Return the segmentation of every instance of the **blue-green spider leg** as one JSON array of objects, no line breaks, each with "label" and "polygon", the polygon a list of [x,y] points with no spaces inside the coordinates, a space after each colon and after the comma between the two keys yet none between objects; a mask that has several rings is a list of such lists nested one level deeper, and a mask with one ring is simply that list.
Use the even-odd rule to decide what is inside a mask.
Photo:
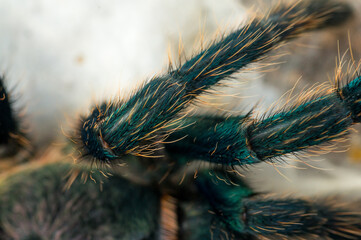
[{"label": "blue-green spider leg", "polygon": [[266,18],[254,18],[242,27],[213,43],[207,48],[186,61],[178,67],[161,76],[156,76],[139,89],[125,101],[116,101],[103,104],[93,108],[88,116],[83,118],[80,123],[78,137],[75,141],[79,143],[83,156],[89,156],[104,163],[110,163],[114,160],[118,160],[123,156],[129,154],[144,157],[156,157],[159,150],[169,134],[185,116],[184,110],[201,94],[207,91],[249,64],[263,59],[272,50],[280,46],[286,41],[296,37],[305,32],[340,23],[351,15],[351,11],[348,6],[330,1],[308,1],[284,5],[280,5],[270,11]]},{"label": "blue-green spider leg", "polygon": [[264,161],[269,161],[287,154],[297,152],[342,138],[348,133],[351,126],[361,121],[361,77],[357,77],[342,88],[331,89],[331,93],[323,95],[315,95],[302,103],[288,106],[278,112],[269,114],[262,119],[252,119],[250,115],[246,116],[218,117],[191,117],[186,119],[186,124],[192,124],[188,127],[177,131],[170,136],[169,140],[174,142],[165,146],[169,154],[181,154],[183,158],[192,159],[197,159],[226,166],[252,164]]},{"label": "blue-green spider leg", "polygon": [[262,194],[255,194],[239,179],[235,176],[230,178],[220,171],[215,171],[215,174],[211,175],[206,171],[202,171],[195,181],[199,189],[205,195],[204,206],[208,204],[213,216],[207,216],[217,225],[218,229],[223,229],[230,235],[236,236],[229,239],[241,239],[246,233],[257,238],[262,236],[268,239],[285,239],[291,237],[297,239],[361,239],[361,214],[356,211],[360,204],[345,204],[345,200],[341,201],[336,199],[321,199],[317,200],[290,198],[270,196]]}]

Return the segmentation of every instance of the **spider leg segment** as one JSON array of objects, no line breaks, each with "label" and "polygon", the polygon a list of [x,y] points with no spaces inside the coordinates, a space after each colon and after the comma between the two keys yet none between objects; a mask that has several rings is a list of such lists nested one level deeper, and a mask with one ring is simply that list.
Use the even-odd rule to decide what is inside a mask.
[{"label": "spider leg segment", "polygon": [[14,112],[12,107],[12,103],[13,99],[11,99],[10,95],[6,88],[4,84],[4,77],[0,75],[0,136],[0,146],[5,146],[0,152],[0,157],[5,157],[14,155],[21,148],[23,148],[29,145],[28,140],[24,136],[25,134],[20,128],[19,120]]},{"label": "spider leg segment", "polygon": [[302,103],[288,107],[263,119],[253,120],[248,116],[221,118],[223,117],[192,117],[187,119],[187,124],[194,123],[187,128],[177,131],[170,136],[169,140],[182,139],[166,146],[168,152],[176,154],[180,153],[189,159],[199,159],[228,166],[233,165],[239,165],[252,164],[273,159],[289,153],[293,153],[340,138],[347,134],[349,128],[352,124],[360,122],[361,118],[361,77],[357,77],[342,88],[330,89],[329,94],[312,97]]},{"label": "spider leg segment", "polygon": [[15,118],[11,107],[11,102],[9,99],[9,95],[5,88],[4,83],[3,84],[4,80],[3,77],[0,77],[0,113],[1,111],[0,118],[0,144],[8,144],[11,138],[10,135],[18,131],[18,124]]},{"label": "spider leg segment", "polygon": [[207,48],[175,69],[171,69],[168,73],[162,76],[155,77],[138,90],[126,101],[117,101],[103,104],[92,109],[91,114],[81,120],[80,129],[80,137],[78,141],[82,146],[82,154],[91,156],[100,161],[108,163],[126,154],[147,157],[152,157],[162,144],[186,114],[178,115],[183,110],[201,94],[218,84],[222,80],[230,76],[252,62],[258,61],[265,57],[270,51],[280,46],[283,42],[296,37],[301,33],[324,27],[341,23],[350,16],[351,11],[348,6],[330,1],[306,1],[291,5],[282,5],[270,11],[266,18],[255,18],[244,26],[215,42]]},{"label": "spider leg segment", "polygon": [[229,234],[236,235],[232,239],[238,239],[246,234],[252,235],[256,237],[265,237],[265,239],[285,239],[288,237],[300,237],[298,239],[320,239],[320,237],[325,237],[325,239],[361,239],[361,214],[354,211],[359,206],[348,205],[341,201],[334,199],[329,199],[315,200],[291,198],[277,198],[274,196],[267,196],[263,194],[254,194],[241,180],[234,176],[228,181],[229,177],[220,171],[216,172],[213,176],[206,172],[202,172],[196,180],[199,190],[203,193],[210,204],[213,215],[213,223],[217,224],[217,229],[223,229]]}]

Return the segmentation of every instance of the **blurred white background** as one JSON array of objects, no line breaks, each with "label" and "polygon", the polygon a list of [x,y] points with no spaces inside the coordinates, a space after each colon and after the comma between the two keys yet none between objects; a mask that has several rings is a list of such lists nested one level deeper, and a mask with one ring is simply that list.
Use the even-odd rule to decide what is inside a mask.
[{"label": "blurred white background", "polygon": [[155,0],[151,1],[141,0],[125,1],[75,0],[1,0],[0,5],[0,31],[2,35],[0,45],[0,69],[7,77],[7,84],[18,98],[17,106],[25,107],[30,125],[32,140],[43,145],[50,142],[60,133],[59,126],[67,124],[64,117],[69,116],[71,120],[75,120],[77,114],[86,112],[94,101],[128,93],[140,83],[155,74],[163,71],[167,65],[169,48],[176,49],[180,35],[186,49],[191,49],[202,28],[207,33],[214,33],[219,26],[225,26],[229,23],[239,24],[244,16],[242,5],[233,0],[220,1],[214,0],[186,0],[181,2],[173,0]]}]

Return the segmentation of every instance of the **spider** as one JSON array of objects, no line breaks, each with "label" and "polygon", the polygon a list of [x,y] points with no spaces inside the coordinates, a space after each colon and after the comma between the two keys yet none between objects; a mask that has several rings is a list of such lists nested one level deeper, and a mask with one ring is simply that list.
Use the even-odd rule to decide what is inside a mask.
[{"label": "spider", "polygon": [[[242,115],[192,115],[188,110],[190,105],[196,103],[199,96],[207,93],[250,64],[261,60],[285,42],[305,32],[342,23],[352,13],[348,5],[325,0],[321,1],[306,1],[288,5],[280,4],[272,9],[265,17],[256,17],[235,31],[214,42],[194,56],[175,67],[170,65],[168,72],[154,77],[136,90],[127,98],[109,101],[92,107],[89,114],[81,118],[64,151],[73,151],[78,160],[75,164],[62,161],[47,163],[41,162],[23,165],[2,177],[0,188],[0,235],[2,239],[205,239],[361,239],[361,215],[356,204],[347,204],[337,199],[323,199],[317,200],[274,196],[252,190],[238,169],[264,162],[276,162],[290,154],[301,154],[309,149],[336,142],[347,135],[351,126],[361,121],[361,78],[357,70],[349,77],[349,82],[342,85],[341,80],[346,77],[340,73],[336,76],[336,85],[315,93],[310,93],[278,111],[256,118],[252,111]],[[27,148],[27,136],[20,128],[19,120],[11,108],[10,95],[0,79],[0,143],[10,150],[5,153],[10,156],[19,149]],[[49,156],[55,159],[60,156]]]}]

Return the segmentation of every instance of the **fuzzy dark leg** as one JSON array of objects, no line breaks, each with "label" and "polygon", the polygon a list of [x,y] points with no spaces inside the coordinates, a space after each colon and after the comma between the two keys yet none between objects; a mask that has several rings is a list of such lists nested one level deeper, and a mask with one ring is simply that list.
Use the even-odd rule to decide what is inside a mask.
[{"label": "fuzzy dark leg", "polygon": [[289,107],[263,119],[257,120],[251,120],[249,116],[232,117],[228,118],[207,117],[191,118],[187,119],[187,123],[194,123],[190,127],[178,131],[171,135],[170,140],[176,141],[165,146],[170,154],[180,153],[185,157],[193,159],[199,159],[228,166],[250,164],[270,160],[284,155],[302,150],[338,139],[346,135],[350,126],[361,121],[361,77],[358,77],[342,88],[336,89],[330,93],[322,96],[315,96],[300,104]]},{"label": "fuzzy dark leg", "polygon": [[18,133],[18,124],[15,118],[13,111],[11,107],[11,101],[9,97],[9,95],[4,85],[4,78],[0,76],[0,144],[7,144],[9,143],[11,138],[11,134],[16,134],[17,131]]},{"label": "fuzzy dark leg", "polygon": [[[187,175],[182,185],[183,187],[179,194],[178,203],[179,240],[199,240],[208,239],[213,240],[224,239],[232,240],[236,239],[243,240],[259,239],[246,232],[236,232],[231,229],[242,229],[242,224],[239,220],[238,214],[242,209],[242,203],[240,200],[253,194],[251,189],[233,174],[229,175],[220,171],[212,171],[213,175],[209,175],[209,171],[200,171],[198,176],[195,180],[193,175]],[[231,183],[237,183],[237,187]]]},{"label": "fuzzy dark leg", "polygon": [[260,196],[258,197],[243,200],[243,220],[245,224],[247,233],[269,237],[273,237],[277,239],[284,237],[298,237],[302,239],[361,239],[361,213],[356,211],[359,210],[360,204],[348,203],[341,199],[336,200],[324,199],[316,201],[301,199],[295,199],[289,198],[279,199]]},{"label": "fuzzy dark leg", "polygon": [[211,206],[206,199],[201,199],[197,200],[193,199],[192,201],[186,202],[182,202],[179,207],[180,221],[180,229],[179,240],[203,240],[207,239],[212,240],[236,240],[253,240],[260,239],[253,235],[245,233],[241,234],[239,233],[235,234],[231,231],[229,229],[226,223],[219,217],[213,213],[214,211]]},{"label": "fuzzy dark leg", "polygon": [[266,18],[255,18],[243,27],[217,41],[187,61],[177,69],[171,70],[165,75],[153,78],[126,101],[112,102],[94,108],[89,116],[82,119],[80,126],[80,138],[79,142],[83,145],[84,155],[89,155],[103,162],[110,162],[126,154],[141,156],[152,157],[168,135],[168,129],[174,128],[180,120],[179,113],[200,94],[208,90],[224,79],[230,76],[250,63],[260,60],[269,52],[287,40],[295,37],[304,32],[343,22],[351,13],[349,6],[329,1],[307,1],[291,5],[280,6],[270,11]]},{"label": "fuzzy dark leg", "polygon": [[12,156],[17,153],[20,149],[24,150],[19,159],[22,161],[27,157],[31,150],[30,145],[28,141],[25,136],[25,133],[20,128],[20,122],[12,107],[12,103],[13,99],[9,95],[9,93],[4,85],[4,77],[0,77],[0,158]]},{"label": "fuzzy dark leg", "polygon": [[361,121],[361,77],[358,77],[340,89],[336,89],[333,93],[319,97],[298,106],[291,108],[287,111],[282,111],[262,121],[256,121],[248,128],[249,140],[251,148],[255,149],[258,158],[262,160],[274,158],[289,153],[307,149],[308,147],[318,145],[345,136],[348,132],[349,127],[353,124]]},{"label": "fuzzy dark leg", "polygon": [[249,122],[249,117],[245,116],[236,116],[227,118],[221,117],[202,116],[200,117],[190,117],[184,120],[184,124],[190,125],[188,127],[172,133],[168,139],[171,143],[165,145],[166,151],[170,155],[172,159],[177,159],[178,164],[182,165],[191,160],[202,160],[227,166],[253,164],[261,161],[257,157],[255,152],[249,147],[249,142],[247,136],[247,122]]},{"label": "fuzzy dark leg", "polygon": [[318,201],[288,198],[273,198],[269,196],[253,194],[251,190],[239,179],[234,176],[228,176],[217,170],[212,176],[207,172],[202,172],[196,180],[197,185],[211,206],[210,210],[213,214],[214,222],[219,226],[226,230],[230,236],[235,235],[234,239],[247,234],[268,239],[285,239],[288,237],[298,237],[294,239],[361,239],[361,213],[354,212],[359,207],[339,201],[325,199]]}]

